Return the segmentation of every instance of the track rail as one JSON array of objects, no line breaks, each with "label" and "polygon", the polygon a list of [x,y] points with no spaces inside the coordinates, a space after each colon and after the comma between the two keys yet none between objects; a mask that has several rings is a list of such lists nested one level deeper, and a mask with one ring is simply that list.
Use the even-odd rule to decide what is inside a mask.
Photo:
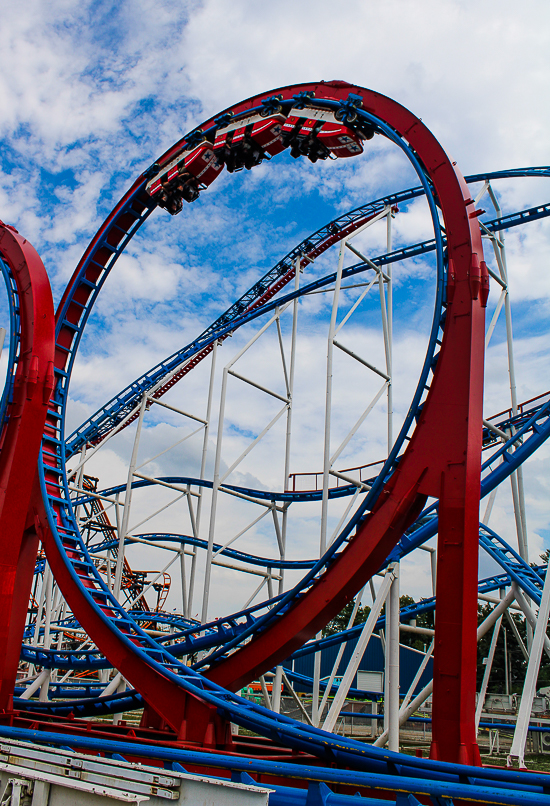
[{"label": "track rail", "polygon": [[[0,735],[13,740],[23,740],[63,747],[70,741],[73,746],[91,754],[99,753],[114,757],[145,759],[169,770],[173,769],[213,774],[247,783],[261,782],[269,786],[274,782],[276,791],[281,778],[294,786],[309,785],[307,801],[299,789],[281,788],[288,801],[305,806],[309,801],[341,804],[335,792],[321,788],[323,783],[339,790],[343,787],[357,795],[359,789],[369,795],[380,793],[384,799],[389,791],[397,797],[397,802],[414,803],[412,797],[431,798],[433,803],[444,802],[450,805],[454,801],[522,806],[527,801],[535,806],[549,806],[548,775],[490,768],[463,767],[418,759],[388,752],[385,759],[374,759],[368,772],[357,772],[335,769],[333,765],[323,768],[302,764],[292,764],[284,760],[272,761],[232,755],[204,753],[199,750],[157,746],[133,740],[124,742],[81,735],[68,736],[64,733],[35,729],[27,731],[17,727],[1,726]],[[371,798],[363,802],[372,806]]]},{"label": "track rail", "polygon": [[[279,616],[275,606],[282,597],[277,597],[241,612],[229,615],[220,622],[203,625],[195,624],[170,639],[182,638],[181,645],[170,649],[171,653],[178,656],[220,647],[218,654],[224,654],[246,640],[261,626],[265,630],[271,617],[274,621]],[[549,408],[549,394],[545,393],[519,405],[518,415],[512,416],[508,409],[489,418],[500,430],[522,428],[521,434],[514,434],[502,448],[506,452],[523,443],[522,452],[516,457],[510,454],[510,458],[499,470],[499,484],[502,480],[502,468],[509,474],[550,435]],[[483,583],[482,592],[489,592],[510,583],[510,579],[516,581],[527,595],[539,602],[541,579],[517,554],[513,549],[483,525],[480,532],[480,543],[502,567],[505,573]],[[109,667],[109,662],[98,651],[62,652],[23,645],[20,659],[49,668],[101,669]],[[391,554],[388,561],[400,560],[437,533],[437,505],[433,505],[422,513]],[[250,495],[271,500],[309,500],[310,493],[293,494],[261,491],[231,487]],[[262,558],[229,548],[223,552],[232,558],[258,565],[279,566],[279,560]],[[200,547],[204,542],[187,536],[163,535],[146,535],[147,539],[186,542]],[[496,486],[492,479],[492,456],[484,465],[489,472],[482,483],[482,495],[486,494]],[[167,477],[162,479],[167,482],[209,486],[212,482],[184,477]],[[318,560],[285,561],[284,568],[312,568]],[[403,613],[403,618],[411,618],[417,613],[433,608],[435,600],[427,600],[420,609]],[[492,447],[492,433],[484,429],[485,448]],[[134,487],[150,486],[153,482],[147,479],[134,482]],[[120,486],[101,491],[103,495],[111,495],[124,488]],[[104,543],[94,547],[94,551],[104,550],[110,544]],[[81,504],[93,499],[84,497],[76,500],[73,504]],[[302,591],[301,583],[292,592],[296,597]],[[258,614],[262,609],[265,613],[262,622],[258,623]],[[292,655],[297,658],[303,651],[299,649]],[[151,614],[151,618],[160,619],[159,614]],[[207,657],[201,665],[211,662]],[[332,557],[325,557],[325,565]],[[346,488],[341,488],[341,493],[347,493]]]},{"label": "track rail", "polygon": [[9,421],[9,416],[7,410],[9,404],[13,401],[15,378],[20,348],[21,332],[21,325],[19,313],[19,301],[16,278],[10,266],[0,256],[0,268],[7,290],[9,313],[9,348],[6,373],[6,379],[3,392],[0,401],[0,451],[6,434]]},{"label": "track rail", "polygon": [[[254,621],[254,612],[271,607],[276,603],[277,597],[248,610],[205,625],[184,626],[185,620],[180,617],[162,618],[156,613],[139,615],[132,613],[134,620],[174,623],[180,625],[180,632],[167,634],[165,639],[157,638],[159,644],[176,641],[167,648],[176,657],[196,654],[200,651],[221,646],[241,636],[246,624]],[[534,569],[523,561],[506,542],[493,532],[482,526],[480,532],[490,533],[490,554],[505,571],[501,575],[488,577],[478,582],[479,594],[488,593],[509,585],[515,580],[525,593],[539,603],[546,568]],[[83,671],[94,671],[111,668],[108,660],[96,650],[65,651],[25,645],[22,646],[21,660],[44,668],[71,669]],[[291,655],[292,660],[353,639],[358,637],[363,625],[358,625],[330,636],[309,642]],[[400,621],[407,621],[435,609],[435,596],[400,608]],[[52,696],[70,696],[66,694],[56,694],[57,689],[71,690],[69,684],[58,685],[51,683]],[[68,623],[51,625],[56,627],[77,628],[81,626],[72,621]],[[46,704],[41,703],[40,707],[56,713],[57,703]],[[375,630],[383,629],[385,624],[384,614],[377,620]],[[92,681],[86,687],[100,690],[97,681]],[[201,665],[195,664],[194,669]]]},{"label": "track rail", "polygon": [[0,707],[9,707],[16,675],[27,607],[31,588],[38,542],[32,515],[29,523],[27,515],[34,483],[34,465],[39,450],[51,392],[54,384],[53,365],[54,332],[53,304],[49,282],[42,262],[30,243],[13,228],[0,222],[0,261],[3,273],[8,282],[11,313],[10,351],[6,386],[1,402],[0,497],[0,535],[2,584],[0,588],[0,610],[2,617],[0,628]]},{"label": "track rail", "polygon": [[[96,412],[66,439],[67,459],[87,445],[97,445],[121,424],[127,425],[136,417],[141,396],[146,393],[158,398],[210,353],[213,341],[222,338],[256,316],[259,308],[265,312],[267,302],[281,291],[294,276],[295,261],[305,256],[314,258],[358,228],[371,217],[387,207],[393,207],[424,195],[424,187],[416,187],[382,197],[348,212],[328,223],[300,243],[250,288],[247,292],[191,343],[158,364],[127,387]],[[491,233],[550,216],[550,204],[545,204],[483,222]],[[534,167],[509,171],[490,172],[466,177],[467,183],[517,177],[550,177],[550,167]],[[400,249],[372,260],[378,266],[386,265],[433,251],[437,247],[434,239]],[[335,278],[331,273],[329,283]]]},{"label": "track rail", "polygon": [[[347,113],[354,95],[360,94],[362,105],[355,114],[399,146],[415,167],[425,191],[435,227],[439,273],[436,299],[441,304],[446,266],[434,199],[437,195],[448,237],[448,311],[436,366],[432,362],[441,322],[437,305],[430,343],[430,362],[426,364],[407,421],[379,481],[366,499],[372,513],[358,523],[365,510],[359,512],[348,528],[348,535],[358,526],[346,548],[300,598],[281,613],[277,623],[209,673],[235,689],[244,675],[249,678],[273,665],[339,611],[383,561],[403,531],[416,518],[427,495],[440,497],[440,580],[445,581],[445,567],[450,568],[445,545],[447,535],[461,522],[469,547],[461,549],[459,564],[464,577],[453,606],[466,612],[455,643],[461,650],[461,687],[456,693],[457,710],[453,734],[443,730],[445,723],[434,720],[437,751],[450,758],[466,747],[464,761],[475,759],[475,737],[473,729],[473,671],[462,666],[475,651],[475,580],[471,557],[477,555],[477,520],[471,521],[478,499],[481,428],[462,426],[442,434],[442,423],[450,413],[447,400],[453,398],[452,416],[462,423],[480,423],[483,368],[484,296],[488,287],[478,222],[466,184],[424,125],[407,110],[381,95],[340,82],[284,88],[279,92],[290,106],[306,92],[316,91],[315,105]],[[237,707],[230,694],[202,677],[194,677],[148,636],[120,607],[102,582],[80,538],[73,515],[63,470],[64,452],[62,443],[53,450],[62,422],[70,372],[84,325],[102,284],[121,249],[151,208],[143,197],[145,181],[140,177],[101,229],[77,269],[60,304],[57,322],[55,365],[58,381],[44,438],[41,467],[43,501],[47,510],[42,517],[41,535],[52,570],[77,619],[126,678],[138,685],[148,703],[173,727],[208,742],[228,738],[214,735],[221,725],[211,706],[220,707],[220,696],[229,716],[235,706],[246,723],[242,703]],[[415,419],[421,413],[420,420],[388,484],[384,482]],[[259,96],[233,108],[234,113],[261,107]],[[444,608],[437,625],[448,626],[448,615]],[[457,468],[449,476],[447,463],[457,461]],[[451,563],[456,590],[456,556]],[[436,674],[435,702],[441,698]],[[217,125],[211,120],[202,129]],[[177,152],[176,146],[164,161]]]}]

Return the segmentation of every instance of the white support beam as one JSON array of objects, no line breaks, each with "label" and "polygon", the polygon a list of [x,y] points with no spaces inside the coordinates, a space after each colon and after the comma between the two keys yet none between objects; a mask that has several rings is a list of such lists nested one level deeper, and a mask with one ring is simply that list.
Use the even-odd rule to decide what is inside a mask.
[{"label": "white support beam", "polygon": [[393,581],[395,577],[393,571],[388,570],[383,580],[366,622],[359,637],[354,651],[343,677],[331,707],[323,725],[323,730],[333,731],[350,688],[379,616]]},{"label": "white support beam", "polygon": [[399,653],[399,621],[400,617],[399,596],[399,563],[394,563],[392,568],[394,576],[386,602],[386,641],[385,664],[384,697],[384,710],[387,717],[388,741],[388,749],[399,753],[399,678],[400,674]]},{"label": "white support beam", "polygon": [[494,627],[489,649],[488,655],[484,660],[485,668],[481,687],[478,698],[475,715],[475,729],[477,734],[485,700],[486,693],[495,653],[499,633],[503,616],[501,615],[496,622]]},{"label": "white support beam", "polygon": [[[477,629],[477,641],[492,627],[498,618],[502,615],[514,598],[514,593],[511,589],[507,594],[487,617]],[[429,698],[433,691],[433,679],[421,691],[406,707],[402,707],[399,714],[399,722],[400,726],[404,725],[412,714]],[[388,738],[387,730],[374,742],[375,746],[383,746]]]},{"label": "white support beam", "polygon": [[[348,642],[345,641],[341,643],[329,677],[319,710],[320,717],[322,717],[335,677],[339,668],[342,657]],[[350,629],[353,625],[355,620],[364,590],[364,587],[356,597],[352,611],[347,624],[346,629]]]},{"label": "white support beam", "polygon": [[348,355],[369,369],[374,372],[387,381],[391,381],[390,376],[379,369],[372,364],[361,357],[341,343],[334,339],[333,342],[335,346]]},{"label": "white support beam", "polygon": [[136,468],[143,420],[146,409],[147,401],[147,395],[143,394],[140,405],[139,414],[127,479],[123,514],[121,527],[118,537],[118,550],[113,589],[113,594],[117,600],[121,591],[125,552],[125,540],[127,536],[130,514],[132,494],[132,486],[134,474]]},{"label": "white support beam", "polygon": [[511,749],[506,764],[511,767],[513,759],[517,759],[519,768],[525,768],[524,760],[525,746],[533,702],[544,644],[548,640],[546,634],[550,612],[550,574],[546,574],[541,601],[528,663],[526,675]]}]

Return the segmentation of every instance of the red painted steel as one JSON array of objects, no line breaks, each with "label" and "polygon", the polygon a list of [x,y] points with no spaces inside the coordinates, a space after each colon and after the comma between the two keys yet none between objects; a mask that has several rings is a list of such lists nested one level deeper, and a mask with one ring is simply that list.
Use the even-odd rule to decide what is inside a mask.
[{"label": "red painted steel", "polygon": [[30,243],[12,227],[0,222],[0,253],[13,272],[19,298],[21,338],[19,359],[15,376],[13,398],[6,409],[7,423],[3,432],[0,456],[0,610],[2,617],[0,624],[0,709],[8,709],[11,705],[38,545],[33,513],[26,518],[35,479],[38,456],[49,400],[54,384],[53,364],[54,344],[54,316],[51,289],[42,261]]},{"label": "red painted steel", "polygon": [[447,312],[447,323],[435,376],[417,428],[394,476],[382,493],[376,507],[339,558],[313,588],[269,630],[255,638],[208,674],[213,680],[236,691],[251,676],[262,673],[289,655],[339,611],[376,571],[429,495],[440,499],[438,599],[433,708],[433,755],[439,759],[467,763],[479,763],[474,724],[476,659],[478,533],[482,421],[484,310],[479,293],[484,273],[481,237],[476,218],[469,215],[472,211],[470,195],[463,178],[426,127],[407,110],[383,96],[347,86],[345,92],[362,94],[364,107],[393,126],[415,149],[430,175],[440,203],[448,238],[449,274],[454,295]]},{"label": "red painted steel", "polygon": [[[476,653],[477,552],[481,446],[484,320],[487,283],[479,228],[463,178],[428,129],[412,113],[385,96],[341,81],[288,87],[273,91],[287,99],[301,91],[314,91],[317,98],[346,99],[350,91],[362,97],[364,108],[389,124],[414,149],[430,177],[440,205],[447,235],[450,264],[448,316],[442,347],[432,383],[418,425],[394,475],[384,489],[376,505],[343,552],[322,577],[276,624],[210,671],[211,678],[234,690],[287,656],[328,622],[376,572],[407,526],[415,519],[429,495],[440,499],[439,603],[437,614],[437,644],[433,715],[434,755],[445,760],[475,763],[479,761],[474,728]],[[114,627],[102,622],[70,575],[44,524],[43,536],[49,561],[61,588],[77,618],[111,662],[140,691],[151,707],[182,736],[209,744],[225,742],[228,734],[212,710],[176,687],[123,646]],[[120,239],[123,226],[116,226],[118,211],[113,212],[87,252],[94,251],[95,268],[88,270],[99,278],[111,255],[100,243],[100,237]],[[56,353],[56,365],[63,370],[75,330],[65,326]],[[236,114],[258,105],[265,92],[231,109]],[[159,162],[165,165],[180,151],[184,141],[179,141]],[[49,490],[57,480],[52,472],[47,478]],[[85,298],[90,293],[84,285],[76,290]],[[75,276],[64,297],[72,294]],[[76,324],[80,315],[76,306],[73,312]]]}]

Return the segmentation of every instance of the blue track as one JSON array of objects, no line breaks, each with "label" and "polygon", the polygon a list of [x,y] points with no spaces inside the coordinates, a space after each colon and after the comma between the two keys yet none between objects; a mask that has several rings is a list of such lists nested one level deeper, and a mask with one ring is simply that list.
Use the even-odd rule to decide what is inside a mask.
[{"label": "blue track", "polygon": [[[66,439],[66,455],[68,459],[86,444],[95,444],[116,427],[135,410],[142,394],[162,385],[163,380],[187,361],[210,345],[216,340],[286,301],[294,298],[294,294],[278,297],[276,302],[251,311],[250,307],[279,279],[287,273],[297,258],[322,246],[325,242],[334,240],[334,230],[343,230],[370,215],[378,213],[387,206],[397,205],[424,195],[424,187],[416,187],[394,194],[390,194],[353,210],[335,219],[304,240],[273,267],[194,341],[155,366],[108,402]],[[550,216],[550,204],[545,204],[495,219],[484,223],[488,230],[493,232]],[[437,242],[433,239],[373,258],[372,262],[379,266],[386,265],[433,251]],[[535,167],[531,168],[472,175],[465,178],[468,183],[514,177],[550,177],[550,167]],[[322,280],[308,285],[299,291],[297,297],[334,282],[335,273]],[[368,269],[369,265],[363,263],[344,271],[344,278]]]},{"label": "blue track", "polygon": [[[192,654],[200,649],[223,645],[230,639],[233,646],[260,626],[256,619],[247,613],[243,637],[243,624],[237,621],[244,614],[236,614],[237,618],[233,616],[227,618],[227,626],[222,635],[218,635],[219,629],[213,629],[211,624],[200,630],[204,635],[199,638],[186,637],[178,651],[170,650],[176,654]],[[401,558],[437,532],[437,520],[435,513],[423,513],[419,521],[424,524],[418,528],[410,530],[414,536],[406,535],[397,550]],[[227,485],[231,489],[261,498],[282,501],[300,501],[320,499],[320,491],[297,493],[277,493],[239,488]],[[540,206],[531,210],[487,222],[488,229],[504,228],[508,221],[518,222],[548,215],[550,206]],[[90,652],[69,654],[76,668],[104,668],[107,662],[96,653]],[[40,653],[40,661],[43,665],[66,668],[69,660],[66,653],[45,652],[43,649]],[[547,406],[540,406],[531,413],[531,418],[526,418],[526,414],[522,412],[521,419],[526,433],[534,420],[538,422],[546,413]],[[234,558],[257,564],[268,564],[262,559],[229,549],[226,553]],[[177,477],[162,479],[171,483],[189,483],[201,486],[211,486],[211,482]],[[306,293],[312,289],[333,282],[335,275],[331,275],[301,289],[300,294]],[[277,303],[271,303],[250,314],[245,320],[264,314],[268,310],[272,310],[276,304],[281,304],[280,298]],[[403,251],[379,257],[376,261],[381,265],[393,259],[402,259]],[[353,492],[354,487],[333,488],[330,494],[335,496],[348,495]],[[311,568],[314,561],[290,562],[285,567]],[[32,662],[33,657],[38,658],[33,649],[24,646],[23,657]],[[411,248],[416,250],[420,248],[425,251],[429,248],[433,250],[435,242],[431,241]],[[511,422],[509,418],[502,422],[498,421],[499,428],[512,423],[517,426],[519,422],[518,417]],[[354,273],[367,269],[365,263],[347,270]],[[147,536],[151,538],[182,540],[178,537],[163,535],[165,536]],[[121,491],[124,486],[102,491],[107,495]],[[419,188],[404,192],[408,199],[413,197],[408,194],[419,195]],[[133,483],[135,487],[147,486],[152,483],[144,480]],[[508,465],[510,473],[519,463],[515,461]],[[471,178],[471,182],[485,178],[485,174]],[[523,453],[531,453],[530,446],[525,443]],[[536,443],[541,440],[540,428],[536,436]],[[78,503],[84,503],[93,499],[80,498]],[[194,542],[200,545],[200,541],[195,541],[191,538],[186,538],[186,542]],[[294,298],[295,294],[289,294],[283,300]],[[243,322],[232,323],[233,330]],[[403,201],[403,194],[397,194],[392,200],[398,197]],[[359,209],[362,216],[367,208],[363,207]],[[275,567],[279,564],[274,560],[270,565]],[[328,226],[319,232],[324,233],[328,230]],[[215,329],[216,336],[219,336],[219,330]],[[391,197],[385,197],[385,203]],[[222,651],[226,651],[228,647],[224,647]],[[106,543],[101,548],[107,548]],[[506,566],[501,563],[506,572]],[[427,517],[431,514],[435,517]],[[270,615],[270,611],[265,615]]]},{"label": "blue track", "polygon": [[[79,274],[63,304],[58,326],[58,334],[72,333],[70,347],[62,347],[68,354],[67,372],[58,371],[56,402],[60,410],[59,439],[45,439],[56,458],[60,492],[54,496],[45,489],[44,473],[53,470],[41,460],[39,470],[44,500],[49,506],[48,521],[60,555],[64,556],[68,571],[99,619],[118,637],[120,645],[162,677],[212,706],[227,719],[288,746],[314,754],[332,763],[376,774],[375,788],[390,788],[385,776],[393,777],[391,789],[395,789],[395,772],[399,775],[398,789],[407,791],[409,770],[414,779],[412,792],[420,791],[434,796],[465,797],[467,791],[479,801],[498,803],[519,803],[517,790],[529,790],[529,795],[546,799],[529,802],[550,802],[539,783],[510,773],[412,759],[302,725],[232,694],[177,660],[168,648],[153,640],[128,613],[124,611],[105,586],[81,537],[75,520],[64,470],[65,460],[83,443],[96,442],[132,412],[137,397],[163,379],[170,370],[166,361],[153,384],[147,375],[119,397],[108,412],[105,407],[86,431],[75,435],[66,448],[62,438],[69,379],[83,329],[104,281],[125,245],[150,213],[154,204],[144,204],[144,178],[140,177],[101,230],[86,258],[79,266]],[[417,389],[403,427],[388,460],[363,503],[324,557],[315,564],[296,587],[279,598],[268,611],[254,619],[199,666],[219,658],[258,630],[265,629],[319,578],[375,501],[380,489],[397,464],[399,453],[421,407],[437,358],[437,349],[444,326],[444,289],[445,275],[444,242],[434,198],[423,170],[408,144],[382,121],[360,108],[359,117],[401,148],[417,172],[423,187],[409,192],[409,198],[425,193],[435,227],[435,239],[379,258],[379,265],[435,250],[437,259],[436,305],[427,354]],[[503,479],[550,435],[550,420],[545,410],[534,415],[520,430],[524,443],[512,451],[518,437],[496,452],[506,460],[487,475],[486,486]],[[195,342],[188,357],[247,321],[272,309],[267,305],[252,314],[236,316],[200,343]],[[93,291],[77,324],[67,319],[73,291],[87,285]],[[506,224],[503,218],[485,225],[496,229],[549,215],[550,205],[519,213]],[[325,98],[315,102],[331,110],[346,109],[345,104]],[[100,248],[109,253],[109,260],[93,263]],[[122,216],[133,217],[132,225],[123,230]],[[368,268],[362,265],[347,270],[349,276]],[[527,169],[522,175],[540,175],[541,169]],[[94,269],[96,280],[87,279],[87,270]],[[176,369],[182,362],[180,353],[171,368]],[[121,236],[112,235],[119,220]],[[433,526],[434,517],[417,531]],[[82,587],[83,577],[92,587]],[[453,782],[453,794],[445,787]],[[346,772],[346,781],[354,775]],[[333,281],[333,275],[323,283]]]},{"label": "blue track", "polygon": [[[56,698],[70,701],[45,703],[17,700],[17,705],[46,713],[65,714],[72,712],[80,716],[90,716],[131,710],[141,706],[142,702],[137,692],[130,690],[124,693],[101,698],[103,686],[93,681],[89,683],[50,685],[51,695]],[[509,585],[515,580],[527,595],[539,605],[546,567],[532,568],[503,540],[483,524],[480,528],[480,544],[503,569],[504,574],[487,578],[479,582],[479,593],[488,593]],[[182,629],[180,633],[169,633],[165,639],[157,638],[158,643],[177,641],[168,649],[174,656],[193,655],[199,651],[223,645],[231,639],[240,635],[247,623],[254,619],[253,613],[273,605],[276,600],[270,600],[228,617],[222,622],[217,621],[206,625],[193,624]],[[23,645],[20,659],[47,668],[73,668],[83,671],[110,668],[109,662],[97,651],[70,652],[50,650]],[[291,660],[358,638],[363,625],[358,625],[347,630],[306,644],[292,655]],[[434,611],[435,606],[435,596],[401,608],[400,620],[406,622],[423,613]],[[159,614],[132,614],[137,621],[163,621]],[[381,616],[376,623],[375,630],[384,629],[386,616]],[[351,696],[364,697],[364,691],[351,691]],[[89,702],[71,702],[75,698],[90,698]],[[78,626],[75,622],[62,624],[67,628]],[[312,681],[300,675],[301,682]],[[172,623],[182,617],[172,617]],[[130,700],[135,704],[130,708]]]},{"label": "blue track", "polygon": [[[280,717],[275,717],[215,685],[177,661],[171,653],[150,638],[120,606],[105,586],[81,538],[75,521],[64,469],[66,459],[64,441],[47,439],[50,455],[58,455],[59,494],[53,495],[46,490],[44,473],[51,473],[51,463],[38,462],[44,500],[48,505],[48,522],[60,556],[65,558],[67,570],[96,614],[135,658],[139,658],[158,674],[227,714],[234,712],[232,720],[250,728],[254,722],[256,732],[277,736],[279,741],[289,730],[293,733],[302,731]],[[67,353],[67,371],[59,372],[56,399],[61,415],[59,430],[62,435],[69,379],[82,331],[100,289],[121,250],[118,245],[130,239],[116,235],[109,239],[109,229],[129,208],[134,219],[132,234],[150,211],[135,203],[142,192],[143,184],[139,179],[107,222],[79,267],[78,274],[63,302],[57,328],[58,340],[71,333],[70,347],[62,347]],[[360,115],[376,125],[377,129],[406,152],[423,185],[434,222],[438,271],[435,312],[427,357],[410,411],[393,451],[384,467],[384,476],[394,467],[397,455],[418,410],[434,365],[433,358],[442,321],[441,316],[445,270],[442,238],[436,205],[424,172],[411,148],[383,122],[361,110]],[[366,507],[362,507],[325,557],[310,570],[296,589],[282,596],[269,612],[259,617],[252,625],[245,628],[242,635],[251,634],[288,608],[295,597],[312,585],[355,527]],[[92,293],[76,324],[67,318],[73,294],[85,283],[93,285]],[[93,265],[95,281],[87,280],[87,273],[98,248],[109,250],[109,259]],[[236,636],[218,651],[218,656],[225,653],[227,647],[240,641]],[[322,103],[332,109],[338,103],[324,99]],[[310,740],[297,739],[300,746],[311,745]],[[288,741],[293,745],[298,737],[288,734]],[[367,499],[375,500],[374,487]],[[83,576],[91,587],[82,587]]]},{"label": "blue track", "polygon": [[[383,795],[390,791],[397,800],[361,799],[361,806],[378,806],[395,803],[399,806],[419,806],[417,797],[430,798],[434,806],[453,806],[453,801],[516,806],[550,806],[550,776],[540,774],[447,764],[395,753],[379,751],[368,770],[362,771],[313,766],[219,754],[155,746],[136,742],[100,740],[83,735],[70,737],[65,734],[0,726],[0,737],[48,744],[76,750],[84,750],[121,759],[135,757],[160,763],[166,769],[185,771],[190,768],[220,769],[220,776],[245,783],[256,783],[252,775],[262,779],[281,797],[275,803],[303,806],[354,806],[359,800],[336,794],[343,787],[372,790]],[[277,778],[299,786],[308,787],[307,791],[278,785]],[[272,786],[269,776],[275,776],[277,782]]]},{"label": "blue track", "polygon": [[6,373],[6,378],[2,395],[0,399],[0,440],[7,424],[6,410],[13,398],[14,382],[18,361],[21,335],[20,328],[19,299],[14,275],[9,265],[3,259],[0,251],[0,269],[6,286],[9,310],[9,349]]}]

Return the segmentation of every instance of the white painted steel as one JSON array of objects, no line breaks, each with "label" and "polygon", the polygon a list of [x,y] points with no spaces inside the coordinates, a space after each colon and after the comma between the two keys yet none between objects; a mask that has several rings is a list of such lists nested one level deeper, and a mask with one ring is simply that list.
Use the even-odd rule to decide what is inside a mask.
[{"label": "white painted steel", "polygon": [[[338,672],[342,657],[348,642],[347,641],[341,643],[328,680],[319,709],[319,719],[322,717],[334,680]],[[358,594],[355,600],[353,608],[347,624],[346,629],[350,629],[354,624],[355,620],[361,601],[364,590],[364,587]]]},{"label": "white painted steel", "polygon": [[480,693],[479,691],[475,715],[475,722],[476,736],[479,729],[479,724],[484,704],[493,662],[498,638],[503,616],[501,615],[497,620],[494,627],[488,655],[484,660],[485,666]]},{"label": "white painted steel", "polygon": [[536,686],[542,653],[545,643],[548,639],[546,634],[550,613],[550,572],[545,578],[542,596],[532,643],[517,721],[514,736],[507,763],[510,767],[513,758],[518,759],[518,764],[521,768],[525,766],[524,760],[525,746],[533,702],[536,691]]},{"label": "white painted steel", "polygon": [[357,641],[356,646],[339,686],[331,707],[323,724],[323,729],[329,731],[333,730],[352,683],[381,611],[394,579],[394,570],[387,570],[366,622]]},{"label": "white painted steel", "polygon": [[393,576],[389,593],[386,600],[386,636],[384,710],[387,714],[388,750],[399,752],[399,683],[400,679],[399,636],[400,607],[399,598],[400,594],[399,577],[400,566],[398,562],[389,566]]},{"label": "white painted steel", "polygon": [[18,792],[13,800],[7,787],[11,783],[25,788],[25,794],[31,796],[30,806],[74,806],[75,802],[87,806],[105,806],[110,803],[139,803],[146,801],[152,806],[161,806],[169,801],[175,804],[195,804],[199,806],[239,806],[244,803],[253,806],[267,806],[270,789],[260,785],[243,784],[177,771],[166,772],[155,767],[98,757],[26,743],[3,740],[0,745],[0,785],[2,789],[2,800],[11,806],[16,806]]},{"label": "white painted steel", "polygon": [[129,468],[128,473],[125,493],[124,506],[121,529],[118,535],[118,551],[113,589],[113,594],[117,600],[120,598],[125,554],[125,542],[128,532],[132,492],[132,486],[134,474],[136,468],[139,445],[143,420],[147,404],[147,395],[143,394],[142,397],[139,411],[139,415]]}]

